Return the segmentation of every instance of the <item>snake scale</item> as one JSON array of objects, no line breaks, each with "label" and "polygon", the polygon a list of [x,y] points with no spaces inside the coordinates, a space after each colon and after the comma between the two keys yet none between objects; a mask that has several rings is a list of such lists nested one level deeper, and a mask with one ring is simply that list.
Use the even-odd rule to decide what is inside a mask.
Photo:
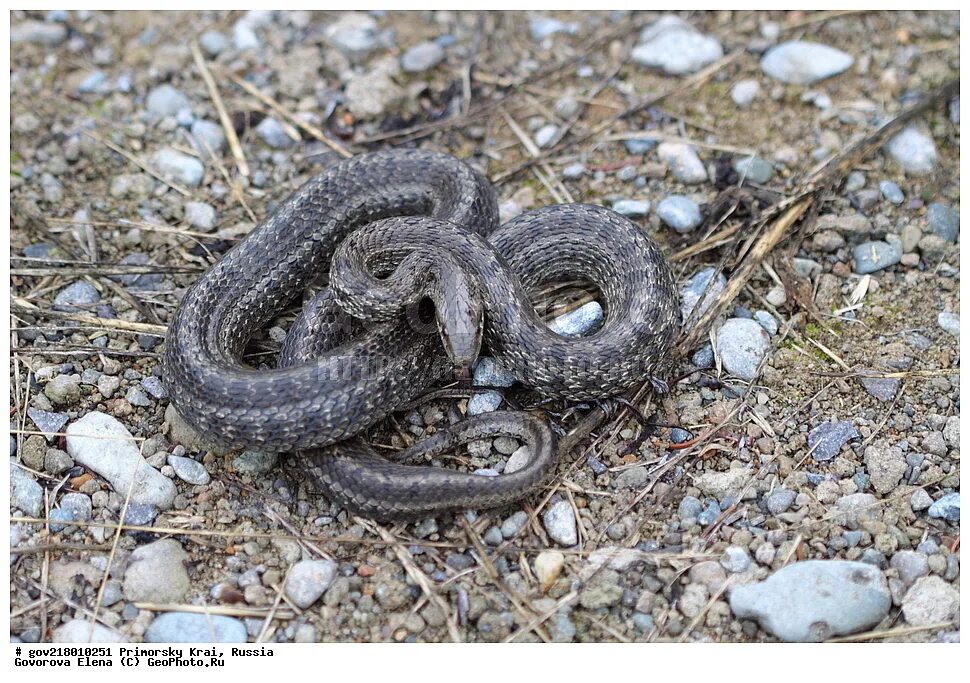
[{"label": "snake scale", "polygon": [[[664,357],[680,328],[680,308],[672,274],[657,244],[631,221],[605,208],[580,204],[557,205],[527,212],[500,226],[495,193],[487,181],[463,162],[446,154],[420,150],[395,150],[362,155],[336,163],[302,186],[186,290],[167,335],[163,372],[171,401],[181,416],[211,440],[228,447],[277,452],[298,451],[311,479],[328,497],[354,511],[379,519],[417,518],[450,509],[495,507],[523,497],[553,471],[556,439],[547,421],[529,413],[501,411],[468,418],[410,447],[393,461],[378,455],[356,435],[423,394],[456,365],[467,369],[483,347],[525,384],[550,397],[584,401],[616,395],[650,375]],[[529,302],[528,293],[546,282],[579,278],[597,285],[606,313],[601,328],[585,336],[570,339],[551,332]],[[490,477],[445,468],[409,465],[404,461],[441,454],[472,439],[512,436],[529,445],[530,461],[516,472]],[[256,370],[241,361],[247,342],[324,274],[330,284],[309,298],[285,337],[277,368]]]}]

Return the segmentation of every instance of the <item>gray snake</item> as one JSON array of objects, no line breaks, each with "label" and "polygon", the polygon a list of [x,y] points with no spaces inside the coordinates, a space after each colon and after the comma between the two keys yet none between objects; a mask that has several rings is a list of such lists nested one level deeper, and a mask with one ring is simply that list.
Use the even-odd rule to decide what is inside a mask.
[{"label": "gray snake", "polygon": [[[580,204],[552,206],[522,214],[500,227],[495,194],[486,180],[454,156],[420,150],[398,150],[362,155],[337,163],[300,187],[185,292],[167,335],[162,375],[178,413],[207,437],[225,446],[278,452],[299,451],[312,479],[331,499],[355,511],[380,519],[424,517],[447,509],[492,507],[520,499],[553,471],[556,439],[546,421],[528,413],[502,411],[468,418],[404,451],[403,459],[438,454],[470,440],[508,434],[528,444],[532,459],[517,472],[489,477],[442,468],[407,465],[381,457],[355,436],[424,393],[456,364],[471,364],[482,345],[525,384],[550,397],[584,401],[617,395],[657,370],[680,327],[680,309],[672,274],[657,244],[640,227],[606,208]],[[550,331],[529,302],[528,293],[546,282],[570,278],[589,280],[599,288],[606,316],[601,328],[581,338],[564,338]],[[285,338],[277,369],[254,369],[241,361],[247,342],[319,277],[329,273],[329,286],[310,297]],[[429,319],[427,300],[435,303]]]}]

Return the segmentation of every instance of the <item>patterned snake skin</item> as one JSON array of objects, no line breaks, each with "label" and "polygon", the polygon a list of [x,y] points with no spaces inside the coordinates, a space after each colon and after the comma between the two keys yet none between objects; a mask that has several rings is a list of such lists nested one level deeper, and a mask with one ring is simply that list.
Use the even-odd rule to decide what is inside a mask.
[{"label": "patterned snake skin", "polygon": [[[173,404],[180,415],[209,438],[227,447],[299,452],[313,480],[333,500],[359,513],[382,519],[422,517],[453,508],[482,508],[505,504],[523,496],[553,471],[556,439],[546,421],[523,412],[497,412],[469,418],[407,449],[392,463],[353,437],[417,398],[453,367],[472,363],[482,344],[524,383],[549,396],[579,401],[614,396],[651,375],[667,352],[680,327],[680,308],[671,273],[656,243],[628,219],[599,206],[557,205],[526,213],[498,228],[496,199],[488,182],[462,162],[445,154],[416,150],[397,150],[359,156],[336,164],[300,188],[186,291],[167,336],[163,375]],[[551,280],[581,278],[597,284],[606,313],[602,327],[585,337],[567,338],[551,333],[529,302],[527,292]],[[469,441],[501,435],[513,436],[528,445],[532,458],[522,470],[494,477],[399,462],[436,455]],[[322,275],[329,273],[329,286],[310,298],[287,334],[276,370],[256,370],[240,361],[247,341]]]}]

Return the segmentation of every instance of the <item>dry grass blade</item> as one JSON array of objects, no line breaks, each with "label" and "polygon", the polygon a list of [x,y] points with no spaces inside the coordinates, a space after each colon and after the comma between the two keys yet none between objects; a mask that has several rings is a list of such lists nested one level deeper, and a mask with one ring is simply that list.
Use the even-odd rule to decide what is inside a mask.
[{"label": "dry grass blade", "polygon": [[293,619],[296,615],[293,611],[286,609],[277,609],[273,607],[243,607],[211,605],[177,604],[168,603],[136,602],[132,603],[136,608],[156,612],[182,612],[246,618],[260,618],[270,614],[277,619],[286,620]]},{"label": "dry grass blade", "polygon": [[353,154],[338,142],[325,135],[323,131],[311,124],[297,117],[275,100],[262,92],[254,86],[231,72],[226,72],[226,76],[238,86],[296,126],[302,129],[344,158],[350,158]]},{"label": "dry grass blade", "polygon": [[191,44],[191,50],[196,64],[205,83],[217,112],[228,143],[241,176],[248,177],[250,173],[249,167],[234,127],[222,99],[217,86],[205,62],[197,42],[193,40]]},{"label": "dry grass blade", "polygon": [[158,180],[177,192],[187,197],[191,197],[192,193],[187,189],[169,180],[141,161],[126,150],[95,133],[85,130],[82,133],[102,144],[123,157],[128,161]]},{"label": "dry grass blade", "polygon": [[167,333],[167,326],[147,323],[134,322],[117,319],[111,319],[88,315],[81,313],[64,312],[38,308],[23,299],[15,299],[15,305],[11,306],[11,313],[39,316],[46,318],[72,320],[77,322],[102,328],[113,329],[163,336]]}]

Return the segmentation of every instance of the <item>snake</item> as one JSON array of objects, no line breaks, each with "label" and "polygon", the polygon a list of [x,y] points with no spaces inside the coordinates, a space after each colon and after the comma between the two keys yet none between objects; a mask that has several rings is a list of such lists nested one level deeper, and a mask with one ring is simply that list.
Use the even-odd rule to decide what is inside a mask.
[{"label": "snake", "polygon": [[[358,155],[335,163],[304,183],[185,290],[169,326],[161,373],[175,411],[208,440],[224,447],[296,454],[308,477],[332,501],[355,513],[380,520],[417,519],[450,510],[495,508],[521,499],[551,476],[556,460],[556,436],[547,419],[535,412],[503,410],[471,416],[436,432],[390,459],[378,454],[361,436],[367,429],[418,399],[450,372],[465,377],[484,350],[525,385],[554,400],[589,401],[615,396],[658,372],[681,326],[680,304],[672,273],[657,242],[642,228],[610,209],[592,204],[560,204],[527,211],[500,225],[497,197],[490,183],[467,163],[445,153],[419,149],[394,149]],[[596,286],[605,316],[599,328],[570,338],[553,332],[530,302],[530,293],[551,282],[577,279]],[[496,476],[410,463],[432,459],[469,442],[505,435],[526,444],[526,464]],[[276,367],[255,367],[243,360],[249,341],[301,297],[303,306],[284,337]]]}]

